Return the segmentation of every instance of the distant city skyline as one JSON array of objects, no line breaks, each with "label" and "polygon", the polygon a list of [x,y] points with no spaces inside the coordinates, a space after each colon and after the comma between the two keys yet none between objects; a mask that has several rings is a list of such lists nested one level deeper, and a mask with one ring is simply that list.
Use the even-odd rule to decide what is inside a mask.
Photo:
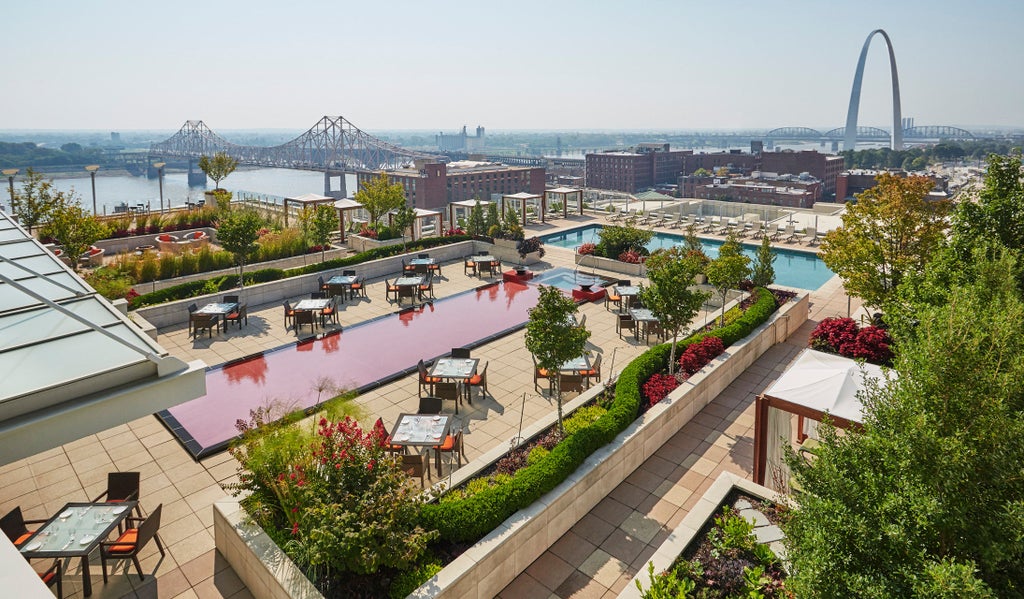
[{"label": "distant city skyline", "polygon": [[[8,65],[0,102],[0,130],[176,130],[187,119],[201,119],[215,131],[304,130],[323,115],[342,115],[362,129],[383,131],[452,132],[464,126],[484,125],[488,132],[577,130],[634,131],[761,129],[789,126],[829,128],[844,124],[856,61],[865,37],[876,28],[886,29],[892,39],[899,71],[903,114],[919,125],[949,125],[969,128],[1024,127],[1024,80],[1013,70],[1024,58],[1024,3],[1011,0],[984,0],[968,4],[936,1],[821,3],[810,0],[725,6],[710,2],[656,1],[628,4],[601,1],[543,3],[530,0],[498,5],[398,2],[382,5],[312,2],[283,5],[263,1],[200,3],[189,0],[164,6],[105,1],[84,4],[59,0],[42,9],[24,2],[6,8],[0,47]],[[866,63],[859,124],[875,126],[891,124],[888,62],[883,44],[873,44]]]}]

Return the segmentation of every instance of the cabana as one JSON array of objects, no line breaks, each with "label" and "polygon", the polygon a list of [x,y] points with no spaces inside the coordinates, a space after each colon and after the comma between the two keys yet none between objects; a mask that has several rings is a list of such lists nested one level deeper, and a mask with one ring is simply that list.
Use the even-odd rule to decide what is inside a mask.
[{"label": "cabana", "polygon": [[312,193],[308,193],[296,197],[284,199],[284,204],[285,226],[288,227],[289,211],[289,203],[297,203],[304,209],[309,206],[315,207],[321,204],[335,203],[335,198]]},{"label": "cabana", "polygon": [[[457,211],[461,211],[467,216],[463,217],[468,221],[470,210],[477,205],[481,205],[482,209],[486,210],[488,205],[494,202],[484,200],[474,199],[460,201],[452,202],[448,203],[449,221],[449,227],[455,228],[457,221],[456,217]],[[503,217],[503,214],[498,217]]]},{"label": "cabana", "polygon": [[352,210],[362,209],[362,205],[357,201],[351,198],[346,198],[333,201],[333,205],[339,211],[339,221],[340,243],[345,243],[345,212]]},{"label": "cabana", "polygon": [[872,364],[860,363],[851,359],[806,348],[775,383],[756,399],[754,431],[754,482],[764,485],[768,469],[780,475],[779,480],[789,481],[789,473],[783,459],[785,440],[791,438],[793,414],[797,416],[798,441],[802,441],[809,435],[816,437],[817,424],[827,416],[832,425],[846,430],[860,428],[863,408],[858,393],[866,387],[866,379],[873,379],[885,385],[887,375],[892,378],[896,372]]},{"label": "cabana", "polygon": [[[424,227],[421,221],[426,220],[433,219],[435,224],[427,230],[432,230],[434,235],[439,236],[443,233],[441,232],[442,218],[442,212],[438,211],[419,208],[413,208],[415,215],[412,226],[410,241],[414,241],[419,238],[423,238],[423,233]],[[392,210],[388,215],[389,226],[393,226],[393,217],[396,213]]]},{"label": "cabana", "polygon": [[543,195],[533,194],[522,192],[514,194],[502,195],[502,215],[506,210],[506,202],[511,201],[515,203],[521,203],[521,207],[522,223],[524,227],[527,226],[527,203],[530,202],[537,205],[541,222],[544,222],[544,215],[546,211],[546,204]]},{"label": "cabana", "polygon": [[546,204],[550,205],[555,201],[560,201],[563,209],[563,217],[567,219],[568,213],[568,205],[570,200],[574,202],[579,215],[583,216],[583,193],[582,189],[563,187],[545,190]]}]

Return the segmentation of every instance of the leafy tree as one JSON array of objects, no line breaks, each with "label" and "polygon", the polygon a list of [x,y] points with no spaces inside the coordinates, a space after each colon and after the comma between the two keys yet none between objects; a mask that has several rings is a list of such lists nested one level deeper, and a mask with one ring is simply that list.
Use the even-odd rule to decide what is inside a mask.
[{"label": "leafy tree", "polygon": [[243,273],[245,262],[258,248],[259,230],[265,225],[262,217],[254,210],[233,210],[217,224],[217,242],[226,250],[234,254],[236,263],[239,267],[240,287],[244,287]]},{"label": "leafy tree", "polygon": [[325,251],[330,242],[330,235],[339,228],[339,220],[337,212],[333,206],[322,204],[314,208],[306,207],[300,215],[300,227],[308,243],[321,247],[322,262],[325,258]]},{"label": "leafy tree", "polygon": [[739,287],[740,283],[750,275],[750,258],[743,254],[741,245],[731,233],[719,250],[719,256],[708,264],[706,268],[706,273],[709,283],[716,288],[722,301],[722,327],[725,323],[725,307],[728,291]]},{"label": "leafy tree", "polygon": [[500,226],[501,222],[497,205],[494,201],[488,204],[488,206],[485,221],[485,231],[490,231],[491,228],[496,225]]},{"label": "leafy tree", "polygon": [[504,217],[504,221],[502,225],[502,236],[506,239],[518,241],[524,239],[525,234],[517,213],[511,205],[507,207]]},{"label": "leafy tree", "polygon": [[631,250],[635,251],[641,255],[646,255],[650,252],[644,247],[650,242],[654,235],[654,231],[641,229],[630,225],[624,226],[604,226],[599,233],[599,241],[595,249],[595,254],[616,260],[624,252]]},{"label": "leafy tree", "polygon": [[572,318],[577,312],[577,304],[556,287],[541,285],[539,289],[540,295],[537,305],[530,309],[525,336],[525,346],[534,357],[539,367],[547,370],[552,376],[553,389],[557,404],[557,414],[559,430],[564,434],[562,418],[562,403],[558,374],[563,364],[584,354],[590,333],[586,328],[577,326]]},{"label": "leafy tree", "polygon": [[381,172],[378,177],[363,183],[361,188],[355,195],[354,199],[359,202],[368,213],[370,225],[376,225],[384,215],[405,205],[406,201],[403,186],[398,183],[391,184],[386,173]]},{"label": "leafy tree", "polygon": [[63,248],[73,267],[76,271],[79,263],[78,258],[89,249],[91,245],[106,235],[107,229],[99,220],[75,201],[61,202],[52,212],[46,230]]},{"label": "leafy tree", "polygon": [[922,271],[927,261],[943,242],[950,205],[947,200],[928,200],[928,194],[934,184],[926,177],[899,177],[883,172],[877,177],[878,185],[858,195],[857,203],[848,203],[842,226],[827,233],[821,246],[820,256],[829,268],[842,278],[847,292],[862,299],[867,306],[880,308],[909,271]]},{"label": "leafy tree", "polygon": [[1024,249],[1024,181],[1022,177],[1022,159],[1019,151],[1008,156],[990,155],[983,188],[971,194],[965,201],[959,202],[953,218],[953,243],[962,256],[969,252],[965,249],[984,239],[994,239],[1009,249]]},{"label": "leafy tree", "polygon": [[701,263],[684,248],[678,247],[655,251],[646,261],[647,275],[651,285],[641,289],[640,298],[658,319],[662,326],[672,334],[672,345],[670,350],[669,375],[674,374],[676,363],[675,355],[677,339],[681,330],[689,324],[709,296],[706,292],[691,290],[695,276],[701,272]]},{"label": "leafy tree", "polygon": [[692,176],[699,177],[709,177],[713,173],[702,167],[697,169],[693,172]]},{"label": "leafy tree", "polygon": [[772,252],[770,241],[768,235],[764,235],[753,263],[751,276],[754,286],[759,287],[766,287],[772,284],[775,279],[775,273],[773,265],[778,256]]},{"label": "leafy tree", "polygon": [[486,233],[488,229],[484,215],[482,206],[478,203],[471,208],[469,218],[467,224],[467,233],[470,235],[482,235]]},{"label": "leafy tree", "polygon": [[224,152],[218,152],[211,158],[205,154],[201,156],[198,163],[199,168],[211,179],[214,181],[216,190],[220,188],[220,182],[234,171],[238,165],[238,161]]},{"label": "leafy tree", "polygon": [[1024,336],[1020,335],[1024,304],[1012,273],[1019,268],[1011,254],[1005,253],[994,258],[981,258],[975,283],[950,289],[947,305],[921,307],[915,334],[901,338],[895,368],[899,375],[884,386],[870,387],[864,394],[863,430],[838,435],[829,427],[820,427],[821,443],[816,460],[807,462],[791,454],[787,460],[801,490],[798,507],[784,526],[793,575],[787,582],[800,597],[1020,597],[1024,584],[1024,477],[1020,476],[1024,453]]},{"label": "leafy tree", "polygon": [[78,201],[73,191],[69,194],[54,189],[52,180],[45,180],[43,174],[28,168],[20,190],[16,190],[13,201],[16,205],[14,212],[20,222],[31,234],[34,228],[47,220],[58,207]]},{"label": "leafy tree", "polygon": [[403,239],[403,249],[406,245],[406,230],[413,226],[415,222],[416,216],[415,210],[409,206],[405,204],[396,209],[392,219],[392,225],[399,233]]}]

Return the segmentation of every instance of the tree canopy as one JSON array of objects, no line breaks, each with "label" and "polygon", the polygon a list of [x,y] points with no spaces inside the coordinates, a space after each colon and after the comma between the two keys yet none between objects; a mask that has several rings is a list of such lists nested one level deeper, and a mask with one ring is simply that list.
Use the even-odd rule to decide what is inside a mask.
[{"label": "tree canopy", "polygon": [[212,158],[206,155],[201,156],[198,163],[199,168],[215,183],[215,188],[219,189],[221,181],[237,169],[238,161],[224,152],[217,152]]},{"label": "tree canopy", "polygon": [[909,271],[920,272],[928,260],[944,241],[950,204],[947,200],[929,200],[928,194],[934,184],[926,177],[900,177],[887,173],[878,175],[878,185],[858,195],[857,203],[848,203],[842,226],[827,233],[821,245],[820,256],[827,266],[842,278],[847,292],[862,299],[866,306],[880,308]]},{"label": "tree canopy", "polygon": [[239,267],[240,286],[244,286],[243,271],[245,262],[258,248],[259,231],[264,225],[264,219],[254,210],[236,210],[231,212],[217,224],[217,242],[226,250],[234,254],[237,263]]},{"label": "tree canopy", "polygon": [[321,247],[321,257],[323,262],[325,256],[325,250],[330,244],[330,236],[339,226],[339,219],[337,211],[333,206],[322,204],[312,208],[305,208],[300,216],[301,229],[308,242]]},{"label": "tree canopy", "polygon": [[46,226],[47,233],[53,237],[57,243],[61,245],[73,268],[77,270],[79,257],[88,250],[91,245],[106,235],[106,227],[93,215],[76,202],[60,202],[52,212],[49,221]]},{"label": "tree canopy", "polygon": [[989,159],[983,187],[967,196],[966,201],[959,202],[953,220],[954,245],[962,252],[967,247],[981,240],[995,240],[1009,249],[1024,249],[1024,184],[1021,153],[1017,152],[1007,156],[992,154]]},{"label": "tree canopy", "polygon": [[657,250],[646,260],[647,276],[651,284],[641,289],[640,298],[658,319],[664,329],[672,334],[669,364],[669,374],[674,374],[676,364],[675,347],[680,331],[690,323],[708,297],[708,293],[691,289],[696,275],[701,272],[702,262],[682,247],[675,247]]},{"label": "tree canopy", "polygon": [[30,233],[39,225],[47,221],[58,207],[77,202],[73,190],[70,194],[54,189],[52,181],[44,178],[43,174],[28,168],[21,184],[21,190],[15,190],[13,201],[13,210],[19,221]]},{"label": "tree canopy", "polygon": [[391,183],[386,173],[381,172],[377,177],[363,183],[353,198],[360,203],[369,215],[369,224],[374,225],[378,224],[381,218],[390,211],[398,209],[406,203],[403,186],[398,183]]},{"label": "tree canopy", "polygon": [[773,265],[778,256],[772,251],[769,235],[763,235],[761,242],[751,269],[751,276],[752,282],[755,287],[767,287],[773,283],[776,275]]},{"label": "tree canopy", "polygon": [[722,303],[722,324],[724,327],[725,317],[725,307],[728,291],[739,287],[740,283],[750,275],[750,258],[743,254],[741,246],[732,233],[719,249],[719,256],[708,264],[705,270],[709,283],[717,289]]}]

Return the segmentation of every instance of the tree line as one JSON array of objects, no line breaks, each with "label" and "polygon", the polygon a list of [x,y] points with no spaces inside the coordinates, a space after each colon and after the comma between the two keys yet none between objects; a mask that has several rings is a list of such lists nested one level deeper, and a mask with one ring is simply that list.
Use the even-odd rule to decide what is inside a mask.
[{"label": "tree line", "polygon": [[841,152],[847,169],[855,168],[872,169],[900,169],[908,171],[923,171],[933,164],[960,160],[975,161],[982,161],[991,154],[1004,155],[1009,153],[1014,146],[1014,142],[1009,140],[985,139],[976,141],[943,141],[932,146],[907,148],[903,150],[893,150],[889,148],[876,148],[861,150],[848,150]]}]

